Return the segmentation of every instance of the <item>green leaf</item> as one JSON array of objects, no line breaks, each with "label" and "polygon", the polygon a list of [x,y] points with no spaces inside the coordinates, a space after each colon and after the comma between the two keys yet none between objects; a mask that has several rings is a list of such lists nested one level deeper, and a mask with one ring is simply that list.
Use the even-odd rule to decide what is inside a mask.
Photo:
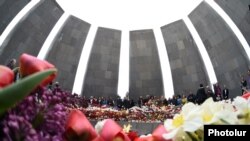
[{"label": "green leaf", "polygon": [[19,71],[20,67],[17,67],[12,70],[14,73],[15,73]]},{"label": "green leaf", "polygon": [[35,73],[24,78],[11,85],[8,86],[2,89],[0,89],[0,114],[2,114],[7,110],[12,107],[18,102],[22,100],[33,90],[48,76],[56,72],[58,70],[54,69],[49,69],[47,70]]}]

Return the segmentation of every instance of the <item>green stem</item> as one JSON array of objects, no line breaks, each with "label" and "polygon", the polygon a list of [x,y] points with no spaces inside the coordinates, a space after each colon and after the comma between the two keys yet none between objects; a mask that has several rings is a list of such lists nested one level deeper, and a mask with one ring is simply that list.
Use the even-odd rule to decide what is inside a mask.
[{"label": "green stem", "polygon": [[220,119],[221,122],[227,125],[230,124],[230,123],[223,119]]},{"label": "green stem", "polygon": [[199,138],[197,134],[193,132],[187,132],[187,134],[192,140],[193,141],[199,141]]}]

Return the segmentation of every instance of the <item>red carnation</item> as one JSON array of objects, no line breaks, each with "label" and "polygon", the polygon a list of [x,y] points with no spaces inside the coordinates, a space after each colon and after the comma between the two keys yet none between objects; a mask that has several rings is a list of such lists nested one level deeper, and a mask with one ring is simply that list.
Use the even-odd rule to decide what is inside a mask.
[{"label": "red carnation", "polygon": [[[24,53],[25,54],[22,54],[19,61],[20,65],[20,71],[21,77],[24,77],[34,73],[48,69],[55,68],[55,66],[44,60],[41,60],[35,57]],[[56,73],[54,73],[46,78],[46,79],[41,82],[40,86],[45,86],[51,82],[52,82],[55,77],[56,77]]]},{"label": "red carnation", "polygon": [[241,96],[244,98],[247,99],[250,97],[250,92],[247,92]]},{"label": "red carnation", "polygon": [[14,81],[14,72],[12,70],[5,66],[0,65],[0,88],[2,88],[10,84]]}]

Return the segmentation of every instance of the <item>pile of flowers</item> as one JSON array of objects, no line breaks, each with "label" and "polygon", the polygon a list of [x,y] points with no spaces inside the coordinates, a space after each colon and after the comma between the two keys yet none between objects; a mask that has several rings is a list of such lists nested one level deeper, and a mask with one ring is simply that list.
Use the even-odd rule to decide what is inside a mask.
[{"label": "pile of flowers", "polygon": [[85,114],[88,119],[92,120],[96,120],[98,121],[106,119],[113,119],[116,121],[123,121],[142,122],[162,122],[166,120],[168,118],[173,118],[173,116],[177,113],[179,113],[181,108],[180,106],[175,106],[172,105],[168,106],[164,106],[160,108],[152,108],[147,106],[139,107],[135,106],[131,108],[118,110],[111,107],[104,107],[106,108],[100,107],[90,106],[86,108],[77,108]]},{"label": "pile of flowers", "polygon": [[[203,132],[205,124],[215,124],[219,125],[232,124],[250,124],[250,93],[246,93],[243,97],[237,97],[232,101],[225,101],[215,102],[211,99],[207,99],[202,105],[196,105],[192,103],[185,104],[182,108],[178,107],[166,107],[163,109],[153,109],[135,107],[119,112],[113,109],[103,109],[95,107],[88,108],[79,106],[83,100],[77,96],[61,90],[60,88],[50,89],[44,87],[53,81],[57,73],[55,66],[46,61],[38,59],[27,54],[23,54],[20,58],[19,63],[20,67],[16,68],[19,72],[21,77],[18,81],[14,82],[14,72],[5,66],[0,66],[0,140],[7,141],[97,141],[163,141],[196,140],[194,141],[204,140],[204,134]],[[120,127],[114,120],[125,119],[133,121],[143,121],[152,117],[152,121],[164,121],[164,125],[160,124],[150,135],[139,136],[136,131],[131,131],[129,126]],[[88,119],[101,120],[93,127]]]}]

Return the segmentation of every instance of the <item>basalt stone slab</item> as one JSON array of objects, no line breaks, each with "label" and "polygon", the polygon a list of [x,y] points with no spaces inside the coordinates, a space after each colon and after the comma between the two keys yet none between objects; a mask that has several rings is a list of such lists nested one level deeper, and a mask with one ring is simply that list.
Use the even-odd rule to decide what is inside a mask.
[{"label": "basalt stone slab", "polygon": [[92,96],[99,97],[103,96],[106,97],[113,97],[113,98],[117,97],[118,78],[119,70],[120,49],[121,39],[121,31],[119,30],[111,29],[107,28],[99,27],[96,34],[92,48],[89,60],[83,87],[82,95],[88,97]]},{"label": "basalt stone slab", "polygon": [[[205,45],[213,66],[219,83],[221,86],[225,84],[229,88],[230,92],[230,97],[234,97],[241,94],[240,83],[240,74],[246,74],[249,65],[249,61],[244,50],[242,46],[235,35],[224,20],[205,2],[203,2],[193,11],[192,11],[189,17],[195,27],[201,38],[204,44]],[[230,75],[230,81],[228,76],[226,75]]]},{"label": "basalt stone slab", "polygon": [[56,0],[42,0],[29,14],[24,20],[16,26],[14,31],[12,35],[10,36],[9,40],[5,45],[1,47],[2,49],[0,52],[0,64],[6,64],[10,59],[14,58],[18,59],[21,54],[23,53],[27,53],[32,55],[37,56],[43,44],[53,27],[64,12],[61,8],[55,1]]},{"label": "basalt stone slab", "polygon": [[155,37],[153,31],[154,30],[138,30],[136,31],[130,31],[130,74],[129,97],[136,100],[141,96],[146,97],[146,95],[160,96],[164,95],[161,69],[157,47]]},{"label": "basalt stone slab", "polygon": [[175,94],[188,94],[191,90],[191,92],[196,93],[197,88],[198,88],[200,83],[203,83],[205,85],[209,84],[209,79],[207,78],[206,71],[204,67],[204,64],[197,47],[188,29],[185,24],[182,20],[180,20],[167,25],[166,25],[162,27],[161,28],[165,43],[166,48],[169,58],[171,70],[173,81]]},{"label": "basalt stone slab", "polygon": [[80,58],[83,47],[88,33],[90,28],[90,24],[76,17],[72,16],[70,16],[66,21],[63,28],[62,29],[55,39],[54,43],[46,59],[50,62],[55,65],[58,70],[58,75],[55,81],[58,81],[63,88],[70,91],[72,90],[76,73],[77,68]]},{"label": "basalt stone slab", "polygon": [[1,35],[7,26],[11,21],[22,9],[23,8],[32,0],[1,0],[0,5],[0,35]]},{"label": "basalt stone slab", "polygon": [[215,1],[229,16],[237,26],[240,30],[247,41],[249,45],[250,43],[250,11],[249,7],[250,1],[248,0],[237,0],[239,1],[231,0],[215,0]]}]

